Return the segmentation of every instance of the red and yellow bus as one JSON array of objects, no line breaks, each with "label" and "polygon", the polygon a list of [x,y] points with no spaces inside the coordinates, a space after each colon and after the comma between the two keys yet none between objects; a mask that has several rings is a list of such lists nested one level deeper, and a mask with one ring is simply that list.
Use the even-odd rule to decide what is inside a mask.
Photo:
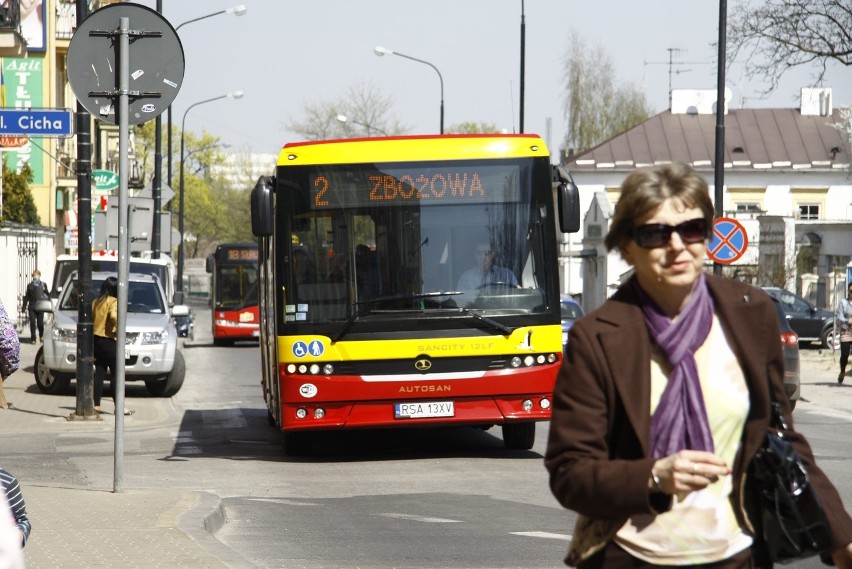
[{"label": "red and yellow bus", "polygon": [[258,279],[258,248],[256,243],[225,243],[218,246],[206,259],[206,271],[211,274],[210,297],[212,320],[212,332],[214,345],[225,345],[241,340],[257,340],[259,336]]},{"label": "red and yellow bus", "polygon": [[281,151],[274,177],[261,177],[252,192],[252,227],[259,244],[262,383],[271,423],[282,429],[287,454],[309,453],[312,433],[318,430],[413,426],[501,426],[506,447],[529,450],[535,441],[535,422],[549,420],[553,385],[562,354],[556,231],[576,231],[580,223],[577,189],[564,169],[552,167],[545,143],[536,135],[440,135],[318,141],[286,144]]}]

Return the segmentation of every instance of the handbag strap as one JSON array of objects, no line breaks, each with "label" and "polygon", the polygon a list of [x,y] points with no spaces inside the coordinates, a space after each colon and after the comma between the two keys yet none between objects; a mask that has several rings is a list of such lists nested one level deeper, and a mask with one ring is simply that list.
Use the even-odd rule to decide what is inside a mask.
[{"label": "handbag strap", "polygon": [[771,402],[770,407],[770,426],[779,431],[779,434],[789,432],[789,427],[782,411],[781,405],[776,398],[771,383],[767,375],[767,383]]}]

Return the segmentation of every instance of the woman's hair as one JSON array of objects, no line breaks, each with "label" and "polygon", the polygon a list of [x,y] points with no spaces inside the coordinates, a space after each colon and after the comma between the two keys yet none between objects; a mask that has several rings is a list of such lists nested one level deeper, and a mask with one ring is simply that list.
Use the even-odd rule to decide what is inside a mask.
[{"label": "woman's hair", "polygon": [[678,201],[686,208],[698,207],[711,228],[715,213],[706,182],[688,165],[680,163],[673,163],[664,165],[638,169],[629,174],[622,183],[619,198],[604,243],[608,251],[622,248],[631,237],[632,231],[638,222],[654,212],[665,200],[672,198]]},{"label": "woman's hair", "polygon": [[105,279],[101,286],[100,292],[99,296],[111,296],[117,298],[118,286],[118,278],[111,276]]}]

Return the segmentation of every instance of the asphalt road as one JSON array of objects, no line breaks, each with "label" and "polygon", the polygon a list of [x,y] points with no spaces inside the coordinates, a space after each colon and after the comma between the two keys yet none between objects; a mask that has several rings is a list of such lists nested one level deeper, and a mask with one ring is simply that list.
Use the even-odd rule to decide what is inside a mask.
[{"label": "asphalt road", "polygon": [[[132,416],[127,422],[124,461],[124,484],[127,488],[204,490],[222,497],[226,521],[215,537],[245,559],[245,566],[299,568],[399,568],[560,567],[575,517],[561,508],[551,496],[542,462],[547,424],[538,424],[536,444],[531,451],[506,451],[498,429],[410,429],[352,432],[320,436],[310,458],[291,458],[283,454],[281,434],[269,425],[260,387],[259,350],[253,343],[215,349],[209,339],[209,311],[197,306],[196,341],[184,348],[188,374],[182,390],[173,399],[150,398],[143,385],[127,384],[127,404],[162,414],[163,420],[135,427]],[[803,395],[794,415],[797,427],[809,437],[820,464],[835,482],[847,504],[852,503],[851,448],[848,441],[852,432],[852,385],[836,383],[836,364],[831,353],[803,350]],[[114,455],[112,433],[78,435],[60,425],[55,432],[39,432],[4,441],[4,450],[19,478],[66,485],[107,488],[112,485]],[[795,564],[806,569],[822,566],[814,560]]]}]

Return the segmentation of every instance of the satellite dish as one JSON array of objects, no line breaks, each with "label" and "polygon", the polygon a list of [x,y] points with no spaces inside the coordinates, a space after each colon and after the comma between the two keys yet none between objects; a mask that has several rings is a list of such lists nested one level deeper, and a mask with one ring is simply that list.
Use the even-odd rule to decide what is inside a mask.
[{"label": "satellite dish", "polygon": [[175,29],[155,10],[133,3],[110,4],[94,12],[79,25],[70,42],[66,66],[67,75],[76,98],[92,116],[109,123],[117,125],[119,53],[120,18],[128,18],[130,36],[129,63],[129,97],[128,124],[140,124],[155,118],[168,108],[177,96],[183,81],[185,65],[183,48]]}]

